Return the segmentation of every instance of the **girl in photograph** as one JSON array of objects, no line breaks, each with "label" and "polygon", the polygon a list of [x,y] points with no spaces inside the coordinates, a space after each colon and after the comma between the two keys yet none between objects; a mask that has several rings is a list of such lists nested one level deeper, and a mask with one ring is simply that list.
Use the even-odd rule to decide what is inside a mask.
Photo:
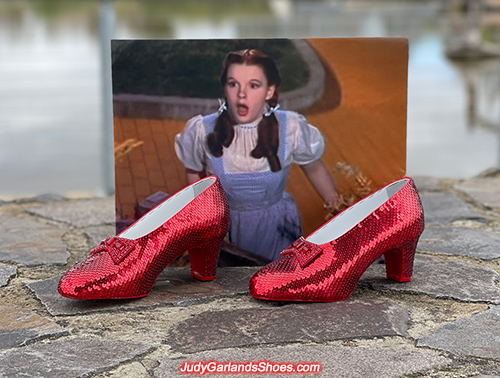
[{"label": "girl in photograph", "polygon": [[224,88],[225,100],[216,113],[205,116],[198,115],[188,121],[184,131],[176,136],[175,148],[177,155],[186,168],[187,180],[190,184],[209,174],[215,174],[220,180],[229,200],[231,222],[228,240],[239,248],[268,260],[279,258],[279,253],[302,235],[301,217],[296,202],[285,190],[292,164],[298,164],[330,209],[337,201],[337,190],[334,180],[321,158],[325,149],[325,141],[319,130],[308,123],[305,117],[295,112],[279,110],[278,99],[281,80],[279,71],[273,59],[258,50],[249,49],[229,53],[224,61],[220,80]]}]

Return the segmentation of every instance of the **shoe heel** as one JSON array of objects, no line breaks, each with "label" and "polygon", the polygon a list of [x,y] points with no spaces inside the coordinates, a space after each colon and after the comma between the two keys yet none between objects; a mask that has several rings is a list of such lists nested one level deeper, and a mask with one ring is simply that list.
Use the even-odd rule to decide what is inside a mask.
[{"label": "shoe heel", "polygon": [[387,278],[395,280],[399,282],[407,282],[411,280],[415,253],[418,241],[418,236],[417,238],[409,240],[398,247],[392,249],[384,253],[386,265],[386,270]]},{"label": "shoe heel", "polygon": [[191,262],[191,276],[202,281],[209,281],[215,279],[215,278],[219,256],[223,241],[223,238],[217,238],[201,246],[189,249],[189,253]]}]

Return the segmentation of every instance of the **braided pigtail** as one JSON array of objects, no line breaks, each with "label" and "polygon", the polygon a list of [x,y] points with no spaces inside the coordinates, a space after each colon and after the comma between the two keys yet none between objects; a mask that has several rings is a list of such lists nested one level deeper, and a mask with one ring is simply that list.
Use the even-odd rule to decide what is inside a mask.
[{"label": "braided pigtail", "polygon": [[252,150],[250,155],[256,159],[266,157],[270,166],[271,172],[277,172],[281,170],[281,164],[277,154],[279,145],[279,124],[274,112],[268,116],[264,116],[258,126],[258,139],[256,147]]},{"label": "braided pigtail", "polygon": [[223,153],[223,147],[229,147],[234,137],[234,127],[230,120],[229,114],[226,109],[223,109],[219,112],[213,132],[207,135],[207,144],[210,152],[213,156],[217,157],[221,157]]}]

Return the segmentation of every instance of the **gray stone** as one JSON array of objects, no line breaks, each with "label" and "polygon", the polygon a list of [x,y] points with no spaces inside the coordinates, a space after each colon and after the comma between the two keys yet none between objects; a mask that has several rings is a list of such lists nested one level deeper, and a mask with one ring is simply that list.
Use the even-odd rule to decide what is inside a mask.
[{"label": "gray stone", "polygon": [[494,178],[474,178],[456,185],[455,188],[469,195],[471,198],[485,206],[500,212],[500,177],[496,177]]},{"label": "gray stone", "polygon": [[69,256],[66,245],[62,242],[61,238],[66,231],[50,225],[45,225],[38,222],[0,215],[0,261],[10,261],[29,266],[44,264],[54,264],[65,265]]},{"label": "gray stone", "polygon": [[422,346],[440,349],[456,354],[465,355],[483,358],[489,358],[498,359],[500,356],[500,306],[494,306],[487,311],[457,320],[438,329],[429,335],[423,337],[418,340],[417,346]]},{"label": "gray stone", "polygon": [[[451,360],[431,351],[419,350],[397,350],[325,345],[318,345],[298,346],[294,345],[285,347],[249,348],[206,351],[190,355],[187,359],[162,359],[159,366],[154,370],[154,378],[168,378],[180,375],[178,370],[186,361],[195,362],[217,361],[222,362],[230,361],[236,363],[252,362],[257,363],[264,361],[264,367],[267,362],[272,363],[285,362],[295,364],[306,362],[319,362],[322,366],[321,373],[301,374],[272,374],[273,377],[312,377],[361,378],[400,377],[443,368],[451,364]],[[216,377],[228,377],[241,378],[248,377],[249,373],[243,374],[209,374],[205,376]],[[268,377],[272,375],[256,374],[254,376],[264,376]]]},{"label": "gray stone", "polygon": [[47,193],[49,194],[42,194],[37,196],[25,198],[21,198],[13,200],[14,201],[11,202],[23,204],[21,203],[40,202],[45,202],[60,201],[65,200],[65,197],[61,195]]},{"label": "gray stone", "polygon": [[34,341],[47,337],[57,337],[67,335],[68,331],[61,327],[51,320],[38,315],[30,310],[17,306],[0,306],[0,350],[5,349],[22,346]]},{"label": "gray stone", "polygon": [[425,222],[430,223],[447,224],[457,220],[474,220],[487,223],[488,220],[475,211],[470,205],[463,201],[455,195],[450,193],[425,193],[421,195],[422,202],[424,209]]},{"label": "gray stone", "polygon": [[491,167],[481,172],[472,178],[488,178],[495,177],[500,175],[500,168],[495,167]]},{"label": "gray stone", "polygon": [[191,353],[204,350],[267,344],[313,341],[317,342],[348,338],[363,337],[406,335],[408,316],[407,310],[401,306],[384,301],[373,300],[353,300],[329,303],[292,304],[280,307],[266,308],[252,308],[224,311],[206,311],[183,321],[171,330],[167,338],[172,350],[185,353]]},{"label": "gray stone", "polygon": [[244,294],[248,293],[248,281],[258,268],[218,268],[215,281],[201,282],[191,277],[189,268],[173,268],[167,267],[158,278],[152,291],[147,297],[128,300],[87,300],[83,301],[65,298],[58,294],[57,288],[59,276],[44,280],[31,283],[27,285],[52,315],[70,315],[104,311],[114,311],[120,309],[132,309],[165,305],[176,306],[183,306],[211,301],[218,298]]},{"label": "gray stone", "polygon": [[67,199],[62,195],[50,193],[46,193],[48,194],[37,195],[39,196],[34,197],[35,200],[40,202],[44,202],[61,201]]},{"label": "gray stone", "polygon": [[433,191],[433,192],[442,190],[441,188],[439,179],[433,177],[425,176],[418,176],[416,177],[412,177],[418,190],[421,191]]},{"label": "gray stone", "polygon": [[90,239],[92,244],[92,248],[93,248],[98,245],[105,239],[110,236],[116,235],[116,230],[114,225],[104,225],[106,226],[95,227],[90,229],[85,232],[85,235]]},{"label": "gray stone", "polygon": [[426,294],[436,298],[450,298],[470,302],[486,302],[500,305],[500,288],[494,283],[500,279],[500,275],[492,269],[468,263],[441,259],[433,256],[417,255],[415,258],[413,276],[411,282],[401,283],[386,278],[385,265],[372,265],[361,278],[362,282],[367,283],[376,290],[390,290],[420,294]]},{"label": "gray stone", "polygon": [[115,219],[115,215],[114,211],[115,205],[113,196],[105,198],[82,200],[78,200],[50,203],[40,206],[34,207],[27,209],[29,213],[53,220],[70,224],[76,227],[87,227],[113,223]]},{"label": "gray stone", "polygon": [[16,266],[6,265],[0,265],[0,287],[6,286],[11,278],[17,274],[17,268]]},{"label": "gray stone", "polygon": [[146,353],[153,349],[152,345],[140,342],[121,341],[97,339],[83,337],[74,339],[60,340],[46,344],[36,344],[10,351],[0,357],[0,377],[47,377],[56,378],[87,377],[110,369],[124,362]]},{"label": "gray stone", "polygon": [[427,227],[424,231],[418,243],[418,249],[427,252],[469,256],[486,260],[492,260],[500,257],[500,234],[477,229],[448,227]]}]

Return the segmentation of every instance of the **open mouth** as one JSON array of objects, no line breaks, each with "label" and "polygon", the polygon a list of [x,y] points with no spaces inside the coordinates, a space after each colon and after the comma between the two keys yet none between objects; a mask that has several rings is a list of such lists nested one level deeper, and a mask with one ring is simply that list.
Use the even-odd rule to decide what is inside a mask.
[{"label": "open mouth", "polygon": [[238,116],[246,116],[248,114],[249,110],[248,106],[242,104],[238,104],[237,107],[237,112]]}]

